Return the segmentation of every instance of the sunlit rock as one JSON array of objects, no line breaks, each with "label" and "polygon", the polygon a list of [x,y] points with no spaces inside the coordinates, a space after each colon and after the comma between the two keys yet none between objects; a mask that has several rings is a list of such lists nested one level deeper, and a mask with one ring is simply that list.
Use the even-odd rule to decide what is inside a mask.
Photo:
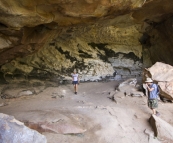
[{"label": "sunlit rock", "polygon": [[154,115],[152,115],[149,120],[150,123],[154,131],[154,135],[160,140],[163,141],[172,142],[173,140],[173,128],[170,124],[163,120],[161,118]]},{"label": "sunlit rock", "polygon": [[36,131],[32,130],[24,125],[23,123],[17,120],[13,117],[5,114],[0,113],[0,137],[1,135],[0,142],[3,143],[11,142],[16,143],[47,143],[47,141],[46,137],[42,135]]},{"label": "sunlit rock", "polygon": [[159,62],[156,63],[151,67],[147,69],[145,69],[144,74],[144,82],[146,78],[147,77],[151,77],[154,81],[158,82],[158,84],[160,88],[160,94],[161,96],[170,100],[173,100],[173,67],[167,64]]},{"label": "sunlit rock", "polygon": [[[88,63],[83,62],[89,60],[97,61],[104,64],[100,66],[105,67],[104,63],[111,64],[112,67],[122,78],[135,77],[141,76],[142,65],[144,67],[150,66],[154,61],[164,61],[172,65],[172,52],[171,48],[172,42],[172,24],[171,15],[173,7],[170,0],[166,0],[163,2],[160,0],[120,0],[103,0],[99,1],[91,0],[70,0],[66,1],[58,0],[54,1],[50,0],[46,1],[42,0],[38,2],[25,0],[23,1],[9,1],[1,0],[0,5],[1,14],[0,21],[0,55],[1,59],[0,61],[1,71],[5,77],[8,74],[13,76],[20,73],[26,77],[31,75],[38,76],[40,72],[45,76],[61,76],[68,77],[75,67],[81,72],[85,74]],[[103,75],[100,73],[96,77],[92,77],[89,79],[98,79]],[[110,69],[109,72],[105,72],[104,74],[111,74]],[[91,71],[88,74],[93,75]],[[86,73],[84,76],[88,76]]]}]

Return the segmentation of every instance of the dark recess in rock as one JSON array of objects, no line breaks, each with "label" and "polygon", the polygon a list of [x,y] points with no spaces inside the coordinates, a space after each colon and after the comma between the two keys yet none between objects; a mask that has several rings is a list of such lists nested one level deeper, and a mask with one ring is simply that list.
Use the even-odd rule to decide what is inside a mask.
[{"label": "dark recess in rock", "polygon": [[135,61],[141,61],[141,59],[139,59],[133,52],[127,53],[129,54],[122,53],[120,52],[116,53],[112,50],[105,47],[105,46],[109,44],[104,43],[106,44],[98,43],[100,44],[92,43],[88,43],[88,45],[92,46],[95,50],[95,46],[96,47],[101,50],[103,50],[105,53],[105,55],[101,54],[101,53],[98,55],[103,61],[108,62],[109,62],[108,59],[108,58],[113,57],[119,57],[119,54],[123,54],[123,58],[132,59]]},{"label": "dark recess in rock", "polygon": [[0,24],[0,29],[7,28],[8,28],[5,24],[1,23]]},{"label": "dark recess in rock", "polygon": [[6,80],[5,80],[3,75],[4,75],[1,71],[0,74],[0,84],[4,84],[7,83]]},{"label": "dark recess in rock", "polygon": [[61,47],[56,47],[58,46],[54,47],[62,54],[64,54],[66,58],[71,60],[71,62],[77,61],[76,60],[76,58],[71,56],[70,57],[70,52],[66,51],[63,51]]},{"label": "dark recess in rock", "polygon": [[55,46],[55,43],[49,43],[49,46]]},{"label": "dark recess in rock", "polygon": [[140,37],[139,42],[143,45],[147,46],[149,48],[151,45],[150,41],[150,37],[147,33],[143,33],[142,37]]},{"label": "dark recess in rock", "polygon": [[123,58],[130,59],[134,60],[136,62],[137,61],[141,61],[141,59],[136,56],[133,52],[131,52],[127,54],[119,52],[120,53],[116,53],[114,57],[118,57],[120,55],[118,54],[123,54]]},{"label": "dark recess in rock", "polygon": [[81,50],[78,50],[80,57],[85,58],[92,58],[92,56],[85,52]]},{"label": "dark recess in rock", "polygon": [[96,47],[101,50],[105,51],[105,55],[104,55],[101,53],[98,54],[98,58],[99,56],[100,58],[101,59],[105,62],[109,62],[108,59],[108,57],[114,57],[115,52],[112,50],[106,48],[105,46],[109,44],[105,43],[88,43],[88,46],[89,44],[92,48],[96,49],[94,48]]}]

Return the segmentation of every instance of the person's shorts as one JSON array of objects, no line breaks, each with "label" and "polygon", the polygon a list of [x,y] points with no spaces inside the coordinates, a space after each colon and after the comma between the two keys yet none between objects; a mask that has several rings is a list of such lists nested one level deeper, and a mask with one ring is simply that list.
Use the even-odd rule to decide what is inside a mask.
[{"label": "person's shorts", "polygon": [[148,99],[148,107],[152,109],[154,109],[158,107],[158,100],[156,99]]},{"label": "person's shorts", "polygon": [[78,81],[72,81],[73,86],[74,85],[78,84]]}]

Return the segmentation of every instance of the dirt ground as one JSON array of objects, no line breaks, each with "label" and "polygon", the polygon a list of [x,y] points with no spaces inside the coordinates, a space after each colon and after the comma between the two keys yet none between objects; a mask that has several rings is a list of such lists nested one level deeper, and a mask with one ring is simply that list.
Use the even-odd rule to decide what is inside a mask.
[{"label": "dirt ground", "polygon": [[[73,89],[73,85],[69,84],[56,87],[49,87],[47,88],[37,95],[33,95],[12,99],[8,99],[8,105],[6,106],[0,107],[0,112],[14,116],[17,119],[21,121],[28,121],[37,123],[42,122],[47,122],[52,123],[56,122],[65,121],[69,125],[73,125],[70,127],[66,130],[75,132],[75,131],[80,133],[69,133],[41,132],[46,136],[49,143],[149,143],[158,143],[157,139],[151,138],[144,132],[147,131],[152,133],[152,129],[149,124],[148,120],[151,115],[151,110],[147,106],[147,97],[136,97],[126,96],[120,93],[115,96],[117,102],[110,99],[110,92],[114,91],[119,82],[115,81],[111,81],[109,82],[101,82],[81,83],[79,86],[79,90],[77,95],[74,94]],[[173,125],[173,103],[165,103],[160,101],[159,104],[158,110],[161,114],[160,117],[172,125]]]}]

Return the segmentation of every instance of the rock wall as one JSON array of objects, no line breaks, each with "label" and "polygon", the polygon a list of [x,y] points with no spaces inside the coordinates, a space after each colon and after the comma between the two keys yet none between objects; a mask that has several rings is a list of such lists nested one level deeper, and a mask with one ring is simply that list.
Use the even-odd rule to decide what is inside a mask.
[{"label": "rock wall", "polygon": [[44,45],[44,47],[37,52],[29,56],[22,58],[18,58],[13,60],[9,63],[2,66],[1,69],[5,74],[14,74],[22,73],[29,76],[42,74],[46,76],[54,75],[59,76],[66,76],[66,78],[70,76],[74,69],[77,69],[81,77],[81,80],[85,81],[92,80],[90,81],[100,80],[108,75],[112,76],[115,70],[116,70],[119,75],[134,76],[140,74],[142,69],[142,47],[138,39],[141,35],[140,30],[140,24],[132,25],[124,23],[124,27],[119,26],[119,27],[113,25],[111,26],[104,26],[100,24],[74,28],[68,29],[69,33],[65,33],[58,36],[50,41]]},{"label": "rock wall", "polygon": [[[86,25],[95,24],[96,22],[100,22],[106,19],[113,19],[119,15],[128,14],[130,11],[143,5],[145,0],[136,0],[138,1],[130,0],[124,0],[120,1],[112,0],[77,0],[65,0],[67,1],[57,0],[54,1],[50,0],[40,0],[38,1],[30,0],[17,1],[11,0],[7,1],[3,0],[0,3],[0,15],[1,13],[0,22],[0,57],[1,57],[0,66],[18,57],[22,57],[33,53],[44,46],[44,44],[62,33],[66,33],[66,30],[72,27],[78,27]],[[67,33],[69,35],[70,30],[68,30]]]},{"label": "rock wall", "polygon": [[156,23],[154,22],[150,24],[151,26],[147,28],[147,33],[148,37],[145,46],[145,50],[148,51],[151,60],[153,64],[158,61],[161,62],[167,63],[168,64],[173,65],[173,60],[172,56],[173,50],[172,46],[173,44],[173,26],[172,28],[173,22],[173,17],[171,17],[160,23]]},{"label": "rock wall", "polygon": [[18,1],[10,0],[7,2],[3,0],[0,3],[0,53],[1,61],[0,59],[1,72],[6,79],[7,74],[13,77],[18,74],[22,74],[26,77],[31,76],[42,76],[50,78],[50,76],[60,76],[69,77],[74,68],[77,68],[81,76],[81,80],[98,80],[108,75],[112,75],[115,70],[120,77],[124,77],[139,76],[143,67],[148,67],[157,61],[161,61],[173,65],[171,56],[173,52],[171,47],[172,43],[172,22],[173,4],[172,0],[165,0],[164,2],[161,0],[117,0],[65,0],[67,1],[57,0],[53,1],[51,0],[27,1],[29,0]]}]

